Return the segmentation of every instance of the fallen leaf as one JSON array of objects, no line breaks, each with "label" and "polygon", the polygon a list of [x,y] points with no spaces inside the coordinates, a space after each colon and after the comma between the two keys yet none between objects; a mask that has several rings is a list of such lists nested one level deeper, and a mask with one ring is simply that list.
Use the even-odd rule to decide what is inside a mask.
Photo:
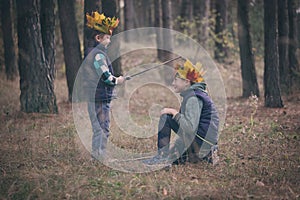
[{"label": "fallen leaf", "polygon": [[261,186],[262,187],[266,185],[261,181],[257,181],[256,184],[256,186]]},{"label": "fallen leaf", "polygon": [[166,195],[164,196],[168,195],[168,192],[166,188],[163,188],[163,195]]}]

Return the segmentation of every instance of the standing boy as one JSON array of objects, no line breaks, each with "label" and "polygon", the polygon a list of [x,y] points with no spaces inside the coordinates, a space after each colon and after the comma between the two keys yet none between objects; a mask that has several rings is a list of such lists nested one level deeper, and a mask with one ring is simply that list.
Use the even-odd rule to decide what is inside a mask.
[{"label": "standing boy", "polygon": [[[217,149],[218,135],[218,130],[219,118],[213,102],[206,92],[206,84],[203,78],[203,71],[200,64],[194,65],[188,60],[182,65],[178,65],[176,68],[176,74],[172,84],[175,92],[180,94],[183,99],[179,111],[172,108],[164,108],[161,113],[158,130],[158,154],[152,158],[143,162],[150,165],[171,162],[174,164],[183,163],[187,161],[194,163],[202,160],[206,160],[212,162],[212,156]],[[170,144],[171,129],[173,130],[178,136],[173,145]]]},{"label": "standing boy", "polygon": [[92,150],[91,154],[93,158],[100,159],[104,159],[106,156],[106,146],[109,135],[110,117],[110,101],[115,98],[114,91],[114,87],[124,82],[124,76],[115,77],[111,63],[111,62],[107,55],[107,48],[111,41],[110,40],[113,29],[118,26],[119,21],[116,17],[111,18],[97,12],[93,12],[92,15],[86,14],[87,22],[87,27],[90,28],[90,36],[89,38],[87,52],[85,52],[85,59],[82,65],[83,71],[84,69],[83,87],[86,93],[88,100],[88,111],[93,130],[92,143]]}]

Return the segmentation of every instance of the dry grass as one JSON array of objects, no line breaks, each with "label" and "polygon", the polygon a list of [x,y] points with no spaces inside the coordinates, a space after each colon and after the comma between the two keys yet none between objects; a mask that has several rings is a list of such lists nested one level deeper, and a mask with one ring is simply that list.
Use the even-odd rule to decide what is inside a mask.
[{"label": "dry grass", "polygon": [[[6,82],[1,73],[0,88],[1,122],[0,127],[0,199],[300,199],[300,159],[299,155],[300,129],[299,117],[300,113],[299,96],[284,98],[285,107],[281,109],[268,109],[263,106],[263,100],[259,98],[256,108],[249,99],[229,98],[227,115],[225,127],[220,138],[219,164],[215,166],[204,163],[174,166],[170,169],[138,174],[120,172],[109,168],[100,163],[90,161],[87,151],[82,144],[77,134],[73,121],[71,105],[66,102],[67,96],[66,84],[64,79],[56,79],[56,92],[58,100],[59,115],[39,114],[26,114],[19,111],[19,96],[18,81]],[[141,117],[146,109],[142,109],[139,101],[151,103],[151,99],[157,99],[147,87],[142,90],[133,95],[141,96],[141,99],[132,98],[132,103],[139,105],[133,112],[138,123],[144,124],[149,119]],[[124,147],[134,145],[133,141],[124,141]],[[145,146],[134,143],[136,149],[143,150]],[[117,127],[112,127],[112,130],[118,132]],[[156,145],[154,139],[152,145]]]}]

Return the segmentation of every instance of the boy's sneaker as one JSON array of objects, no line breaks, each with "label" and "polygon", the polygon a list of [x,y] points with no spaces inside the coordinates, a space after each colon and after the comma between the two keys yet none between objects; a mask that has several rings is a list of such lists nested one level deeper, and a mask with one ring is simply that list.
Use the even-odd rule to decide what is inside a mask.
[{"label": "boy's sneaker", "polygon": [[208,155],[203,158],[204,161],[208,161],[207,162],[212,164],[215,165],[219,162],[219,157],[217,153],[218,152],[218,148],[216,144],[215,146],[212,147],[211,150]]}]

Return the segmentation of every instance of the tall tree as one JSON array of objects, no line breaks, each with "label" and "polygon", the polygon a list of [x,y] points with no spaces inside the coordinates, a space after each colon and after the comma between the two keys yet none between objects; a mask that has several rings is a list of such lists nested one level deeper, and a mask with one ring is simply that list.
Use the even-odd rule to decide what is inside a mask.
[{"label": "tall tree", "polygon": [[86,13],[90,13],[90,14],[95,11],[101,12],[101,9],[100,0],[84,0],[84,32],[83,38],[84,52],[86,52],[88,47],[89,47],[88,40],[88,38],[91,33],[90,34],[91,29],[87,28],[86,23],[87,23],[86,14]]},{"label": "tall tree", "polygon": [[289,53],[289,67],[291,72],[292,82],[292,86],[294,86],[297,82],[299,85],[300,81],[300,67],[297,58],[296,53],[298,45],[297,42],[297,22],[296,5],[296,1],[294,0],[288,0],[288,6],[289,26],[289,45],[288,49]]},{"label": "tall tree", "polygon": [[[163,49],[161,58],[165,61],[170,59],[172,55],[171,53],[173,49],[173,44],[171,32],[172,27],[172,23],[173,19],[172,18],[171,1],[169,0],[161,0],[162,8],[162,24],[165,29],[162,35],[163,43]],[[173,77],[168,68],[165,68],[164,73],[165,80],[166,84],[171,84]]]},{"label": "tall tree", "polygon": [[50,72],[49,66],[46,61],[42,41],[40,22],[39,16],[40,14],[40,9],[39,0],[19,0],[17,3],[17,21],[19,53],[20,88],[21,92],[20,98],[21,110],[25,112],[57,113],[57,108],[52,80],[50,78],[49,80]]},{"label": "tall tree", "polygon": [[[134,4],[133,0],[124,0],[124,28],[125,32],[127,30],[133,29],[135,27],[134,24]],[[129,38],[133,36],[130,34],[125,34],[125,40],[126,42],[131,41],[133,41],[134,38]]]},{"label": "tall tree", "polygon": [[264,0],[264,38],[265,42],[264,47],[265,45],[264,60],[264,72],[265,104],[266,107],[283,107],[283,103],[281,97],[279,82],[279,68],[278,47],[277,24],[277,4],[272,0]]},{"label": "tall tree", "polygon": [[193,1],[191,0],[182,0],[181,6],[181,10],[180,15],[181,17],[186,19],[187,20],[192,20],[193,16]]},{"label": "tall tree", "polygon": [[14,19],[13,18],[14,16],[12,15],[13,5],[12,0],[5,0],[0,3],[1,11],[1,15],[2,31],[3,35],[4,51],[5,66],[6,76],[8,80],[14,80],[18,74],[17,67],[16,43],[14,40],[14,28],[13,23]]},{"label": "tall tree", "polygon": [[[112,62],[112,64],[114,72],[115,75],[118,76],[122,75],[121,58],[119,54],[120,50],[120,45],[119,41],[112,40],[111,43],[109,50],[108,48],[108,53],[111,58],[118,58]],[[115,0],[102,0],[102,12],[106,15],[104,16],[112,17],[116,17],[120,19],[119,12],[117,9],[117,1]],[[118,26],[115,30],[114,28],[113,34],[117,34],[119,31],[120,26]]]},{"label": "tall tree", "polygon": [[162,35],[160,27],[162,27],[162,15],[161,4],[161,0],[154,0],[154,18],[155,16],[154,22],[154,26],[157,27],[156,31],[156,35],[157,53],[157,58],[160,60],[162,60],[163,53],[162,52]]},{"label": "tall tree", "polygon": [[180,12],[179,25],[179,29],[181,32],[185,32],[187,28],[188,31],[189,29],[190,28],[185,26],[190,25],[189,23],[192,21],[193,17],[193,1],[191,0],[183,0],[181,1]]},{"label": "tall tree", "polygon": [[250,34],[250,27],[248,13],[249,15],[249,0],[238,0],[238,33],[240,53],[241,66],[243,91],[242,96],[244,97],[248,97],[252,95],[255,95],[259,97],[259,91],[257,79],[256,74],[254,56],[252,50],[252,44]]},{"label": "tall tree", "polygon": [[71,101],[72,99],[72,94],[74,82],[79,68],[82,60],[80,48],[80,43],[78,33],[77,25],[75,15],[75,4],[74,6],[75,1],[71,0],[58,0],[58,6],[60,25],[61,32],[63,43],[63,47],[64,57],[66,68],[66,75],[68,90],[68,100]]},{"label": "tall tree", "polygon": [[214,56],[217,61],[221,62],[225,61],[224,60],[228,55],[228,49],[226,44],[225,35],[227,24],[227,14],[228,0],[216,0],[215,3],[216,16],[215,29],[216,40],[215,43],[215,52]]},{"label": "tall tree", "polygon": [[197,34],[197,41],[205,48],[209,47],[208,46],[209,29],[209,20],[210,4],[210,0],[194,0],[193,4],[194,6],[194,15],[196,20]]},{"label": "tall tree", "polygon": [[[141,6],[142,8],[140,12],[140,15],[144,16],[144,22],[145,22],[143,26],[149,27],[153,26],[153,22],[152,17],[154,8],[153,1],[154,0],[142,0],[142,6]],[[147,13],[143,14],[144,10]]]},{"label": "tall tree", "polygon": [[[171,5],[171,1],[169,0],[161,0],[162,10],[162,27],[166,29],[172,29],[172,16]],[[163,44],[163,49],[171,51],[173,48],[171,33],[169,31],[165,31],[163,35],[162,34]],[[166,60],[170,59],[170,53],[164,50],[162,58],[164,60]]]},{"label": "tall tree", "polygon": [[43,44],[46,61],[48,63],[50,71],[51,78],[51,82],[53,83],[55,76],[55,24],[55,0],[41,0],[41,11],[40,18],[41,24],[42,42]]},{"label": "tall tree", "polygon": [[277,1],[278,5],[278,41],[279,61],[279,65],[280,83],[281,91],[286,94],[288,94],[291,86],[291,76],[290,78],[291,73],[289,69],[288,49],[289,43],[289,24],[288,15],[287,0],[279,0]]}]

